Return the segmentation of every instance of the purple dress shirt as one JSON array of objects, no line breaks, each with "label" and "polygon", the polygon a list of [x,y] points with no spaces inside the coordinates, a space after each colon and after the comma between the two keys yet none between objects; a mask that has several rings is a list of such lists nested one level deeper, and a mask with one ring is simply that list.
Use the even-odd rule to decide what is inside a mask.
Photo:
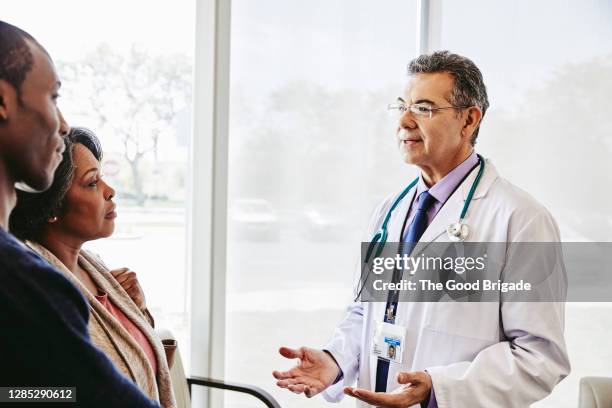
[{"label": "purple dress shirt", "polygon": [[[459,184],[478,163],[479,159],[474,149],[470,156],[430,188],[425,183],[421,172],[416,188],[416,202],[413,202],[408,212],[408,219],[406,225],[410,225],[415,215],[416,210],[422,192],[427,191],[437,200],[430,208],[427,213],[429,226],[440,209],[456,189]],[[427,408],[438,408],[433,387],[432,387]],[[408,231],[408,228],[406,228],[405,235]],[[403,239],[407,238],[404,235]]]},{"label": "purple dress shirt", "polygon": [[[471,169],[478,164],[478,157],[475,151],[472,151],[471,155],[430,188],[426,185],[422,173],[419,178],[416,188],[416,198],[409,210],[408,214],[407,227],[411,222],[415,215],[421,193],[427,191],[437,200],[430,208],[427,213],[428,219],[428,226],[440,209]],[[403,239],[409,230],[406,227]]]}]

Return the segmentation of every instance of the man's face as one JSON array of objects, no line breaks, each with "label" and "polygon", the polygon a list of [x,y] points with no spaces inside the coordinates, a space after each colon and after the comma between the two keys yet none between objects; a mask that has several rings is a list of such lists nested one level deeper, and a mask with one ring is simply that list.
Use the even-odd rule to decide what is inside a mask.
[{"label": "man's face", "polygon": [[54,65],[48,55],[38,46],[28,41],[33,58],[33,65],[23,82],[19,93],[15,90],[14,95],[7,91],[3,96],[3,102],[7,108],[6,133],[10,140],[3,140],[2,144],[5,151],[3,155],[14,181],[24,183],[35,190],[44,191],[51,185],[54,172],[61,161],[64,147],[63,137],[70,130],[57,105],[57,101],[60,84]]},{"label": "man's face", "polygon": [[[409,109],[401,115],[396,133],[399,149],[406,163],[422,166],[435,166],[452,159],[464,149],[469,142],[469,136],[462,135],[462,129],[465,123],[465,114],[457,115],[457,109],[445,109],[438,111],[434,111],[431,117],[417,117]],[[451,106],[450,97],[454,82],[453,77],[447,73],[432,73],[428,74],[418,74],[411,76],[402,97],[407,105],[422,104],[434,108]]]}]

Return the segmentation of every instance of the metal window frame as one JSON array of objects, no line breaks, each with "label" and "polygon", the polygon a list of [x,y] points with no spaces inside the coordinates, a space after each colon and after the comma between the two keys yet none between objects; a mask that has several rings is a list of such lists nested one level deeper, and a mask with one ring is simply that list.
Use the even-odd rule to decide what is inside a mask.
[{"label": "metal window frame", "polygon": [[[195,27],[195,49],[193,115],[189,173],[190,193],[190,207],[188,213],[187,261],[191,279],[191,374],[210,378],[224,378],[225,364],[225,311],[228,160],[230,44],[231,0],[196,0]],[[216,407],[223,406],[223,393],[210,391],[202,388],[194,392],[194,406],[205,406]]]},{"label": "metal window frame", "polygon": [[441,41],[441,28],[442,6],[442,0],[417,0],[417,26],[416,49],[418,55],[429,53],[440,49]]}]

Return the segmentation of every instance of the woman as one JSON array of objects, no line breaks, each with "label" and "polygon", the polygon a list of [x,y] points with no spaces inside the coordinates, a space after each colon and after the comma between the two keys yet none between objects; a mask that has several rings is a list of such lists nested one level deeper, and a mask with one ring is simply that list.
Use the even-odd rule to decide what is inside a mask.
[{"label": "woman", "polygon": [[89,332],[94,344],[106,354],[126,377],[131,378],[140,389],[151,398],[158,400],[165,407],[175,407],[167,359],[162,343],[153,331],[153,320],[146,308],[145,297],[134,272],[124,268],[110,271],[99,258],[82,248],[86,242],[110,236],[114,232],[115,206],[112,200],[116,193],[102,178],[100,170],[102,151],[97,137],[89,130],[82,128],[73,128],[68,135],[63,159],[56,171],[53,183],[50,189],[43,193],[37,194],[18,192],[17,205],[10,218],[10,228],[13,233],[62,272],[79,288],[90,304]]}]

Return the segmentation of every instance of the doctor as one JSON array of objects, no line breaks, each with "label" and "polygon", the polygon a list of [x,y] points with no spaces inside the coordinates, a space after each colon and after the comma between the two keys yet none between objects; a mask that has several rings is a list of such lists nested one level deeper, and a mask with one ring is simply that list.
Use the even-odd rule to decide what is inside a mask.
[{"label": "doctor", "polygon": [[[321,392],[326,400],[335,402],[348,395],[357,399],[357,406],[404,407],[525,407],[547,396],[570,371],[564,336],[564,303],[484,302],[480,303],[438,302],[355,302],[350,305],[346,316],[337,327],[330,342],[321,350],[305,347],[294,349],[281,346],[280,353],[288,359],[300,359],[297,366],[285,372],[273,371],[278,386],[311,397]],[[400,152],[405,162],[419,167],[421,171],[418,181],[391,213],[388,225],[388,242],[445,242],[454,237],[446,230],[458,220],[479,170],[485,164],[484,170],[471,198],[464,222],[470,229],[465,241],[480,242],[559,242],[560,238],[556,222],[544,207],[525,192],[501,177],[489,160],[482,164],[474,149],[481,121],[489,105],[481,72],[472,61],[464,57],[444,51],[418,57],[408,67],[409,81],[402,96],[392,107],[400,113],[396,136]],[[372,338],[375,325],[381,321],[395,325],[405,333],[403,356],[397,363],[372,353]],[[397,191],[381,203],[371,218],[367,240],[375,235],[398,196]],[[551,279],[562,280],[561,272],[551,267]]]}]

